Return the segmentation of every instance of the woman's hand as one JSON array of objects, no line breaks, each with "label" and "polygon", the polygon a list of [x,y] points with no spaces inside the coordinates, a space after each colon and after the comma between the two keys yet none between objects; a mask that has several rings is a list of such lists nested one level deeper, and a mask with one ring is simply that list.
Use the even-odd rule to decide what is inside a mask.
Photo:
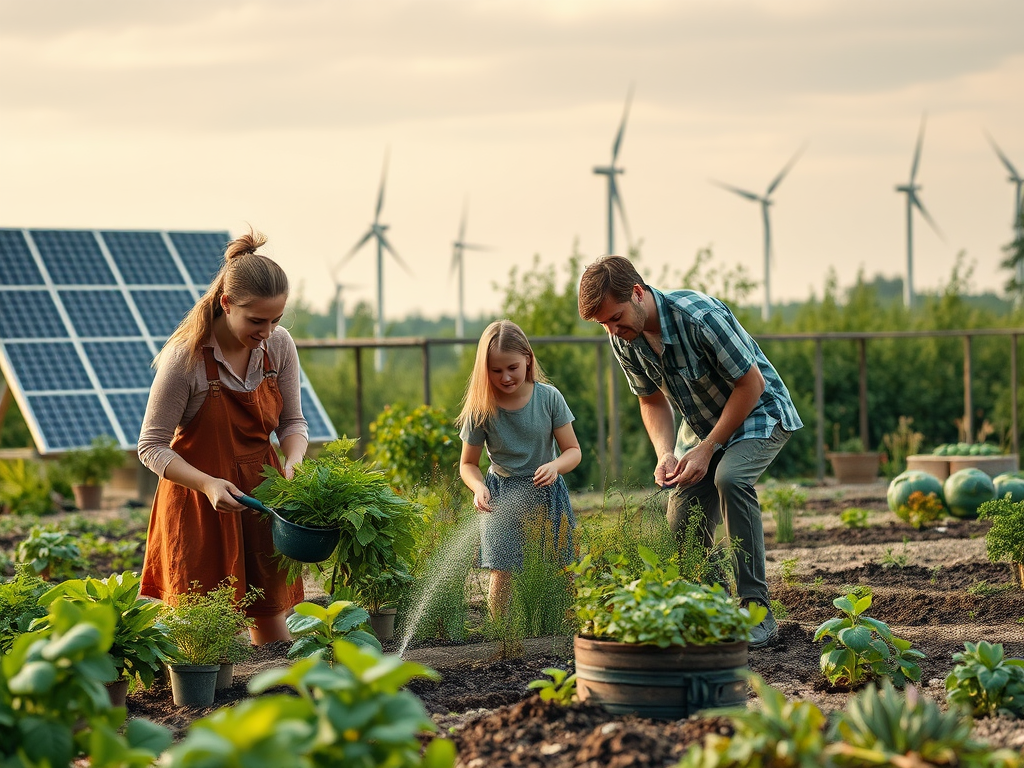
[{"label": "woman's hand", "polygon": [[296,458],[286,458],[283,467],[283,476],[288,480],[292,480],[294,476],[295,468],[302,460],[305,456],[300,456]]},{"label": "woman's hand", "polygon": [[477,510],[483,512],[488,512],[492,511],[490,504],[491,498],[491,494],[489,490],[486,486],[480,486],[474,493],[474,505]]},{"label": "woman's hand", "polygon": [[204,492],[214,509],[222,513],[241,512],[247,510],[236,498],[245,494],[232,483],[218,478],[211,478],[204,488]]},{"label": "woman's hand", "polygon": [[553,461],[537,468],[533,480],[534,485],[539,488],[550,486],[555,483],[559,476],[558,471]]}]

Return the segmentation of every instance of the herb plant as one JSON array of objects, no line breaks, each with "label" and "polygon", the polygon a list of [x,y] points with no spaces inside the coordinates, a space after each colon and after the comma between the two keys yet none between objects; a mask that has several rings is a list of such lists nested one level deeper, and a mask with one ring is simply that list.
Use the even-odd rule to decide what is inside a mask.
[{"label": "herb plant", "polygon": [[214,665],[237,660],[240,652],[238,636],[253,624],[243,611],[259,596],[259,590],[252,589],[239,600],[233,578],[223,580],[214,590],[203,593],[198,582],[193,582],[188,592],[176,596],[173,605],[163,607],[161,618],[168,635],[175,647],[174,659],[176,663],[195,665]]},{"label": "herb plant", "polygon": [[776,523],[776,539],[778,543],[788,543],[794,541],[793,530],[793,514],[807,502],[807,492],[796,485],[790,484],[780,484],[773,481],[769,481],[762,496],[762,507],[774,516]]},{"label": "herb plant", "polygon": [[335,641],[342,639],[359,646],[369,646],[381,651],[381,645],[373,633],[361,628],[369,621],[369,615],[365,609],[350,601],[338,600],[325,607],[309,602],[298,603],[295,607],[295,612],[286,618],[287,628],[295,639],[287,654],[288,658],[297,659],[311,656],[328,661],[333,658],[333,648]]},{"label": "herb plant", "polygon": [[917,660],[925,657],[922,652],[912,648],[912,642],[893,636],[887,624],[864,614],[872,602],[871,595],[858,596],[852,593],[833,600],[833,604],[844,615],[826,621],[817,628],[813,641],[832,638],[821,651],[820,669],[831,685],[855,688],[875,678],[889,678],[897,687],[902,687],[909,681],[919,681],[921,673]]},{"label": "herb plant", "polygon": [[1024,501],[1014,502],[1006,498],[999,498],[982,503],[978,510],[979,519],[991,521],[991,526],[985,536],[987,554],[990,561],[995,562],[1008,560],[1014,563],[1024,563]]},{"label": "herb plant", "polygon": [[703,645],[748,640],[750,629],[760,623],[768,611],[762,606],[752,603],[749,608],[740,606],[719,583],[709,587],[680,580],[678,564],[674,560],[662,565],[654,553],[641,545],[639,552],[647,568],[639,578],[632,577],[623,559],[605,568],[596,566],[587,554],[580,563],[568,567],[574,574],[575,608],[581,634],[595,638],[629,643],[652,644],[665,648],[674,645]]},{"label": "herb plant", "polygon": [[552,701],[562,706],[568,706],[573,703],[576,696],[576,675],[559,668],[544,668],[541,673],[548,675],[550,679],[540,679],[531,681],[527,688],[537,690],[542,701]]},{"label": "herb plant", "polygon": [[18,546],[17,557],[19,562],[25,564],[31,573],[53,578],[69,577],[73,575],[74,569],[85,566],[73,535],[67,532],[40,526],[33,526],[28,535]]},{"label": "herb plant", "polygon": [[[301,659],[288,668],[268,670],[254,677],[248,688],[254,697],[196,721],[183,741],[168,750],[161,764],[165,768],[189,768],[208,765],[319,766],[430,768],[452,768],[456,757],[455,745],[451,740],[432,738],[423,749],[421,735],[438,730],[419,699],[403,687],[412,679],[440,680],[438,673],[418,664],[339,640],[333,645],[333,666],[318,658]],[[298,695],[266,693],[269,689],[284,685],[294,688]]]},{"label": "herb plant", "polygon": [[1024,713],[1024,660],[1015,658],[1005,659],[1002,644],[992,644],[982,641],[976,644],[965,641],[965,651],[954,653],[952,658],[956,665],[945,681],[948,702],[963,706],[976,717],[1006,715],[1012,717],[1021,717]]},{"label": "herb plant", "polygon": [[15,577],[0,584],[0,655],[8,653],[17,637],[29,631],[33,621],[46,615],[48,609],[39,603],[39,597],[51,587],[47,582],[30,572],[22,565]]}]

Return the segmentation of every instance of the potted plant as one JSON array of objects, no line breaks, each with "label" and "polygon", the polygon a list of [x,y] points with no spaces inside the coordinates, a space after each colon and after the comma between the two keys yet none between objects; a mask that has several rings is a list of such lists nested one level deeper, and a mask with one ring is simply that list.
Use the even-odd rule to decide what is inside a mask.
[{"label": "potted plant", "polygon": [[238,644],[238,636],[249,623],[240,606],[232,580],[228,579],[209,592],[203,593],[196,581],[186,593],[176,596],[172,605],[164,607],[162,614],[163,625],[175,648],[169,668],[174,703],[179,706],[210,706],[215,696],[218,675],[223,659],[232,657]]},{"label": "potted plant", "polygon": [[825,453],[831,464],[836,480],[841,484],[861,484],[870,483],[877,479],[883,456],[881,452],[867,450],[861,438],[857,437],[852,437],[837,443],[834,451]]},{"label": "potted plant", "polygon": [[97,603],[109,606],[113,609],[115,620],[113,642],[109,651],[119,677],[107,687],[114,705],[124,705],[130,681],[137,678],[144,688],[149,688],[158,673],[176,651],[163,626],[159,624],[160,604],[139,596],[141,579],[135,572],[127,571],[101,580],[92,577],[64,581],[41,595],[39,602],[43,607],[60,598],[79,603]]},{"label": "potted plant", "polygon": [[612,713],[679,720],[706,708],[737,705],[747,701],[746,678],[749,632],[765,617],[767,609],[753,602],[745,608],[720,585],[706,586],[680,580],[676,556],[663,565],[652,551],[642,545],[637,548],[646,568],[636,579],[621,556],[609,564],[599,564],[588,555],[569,569],[574,573],[575,611],[580,629],[574,640],[578,695],[581,701],[591,700]]},{"label": "potted plant", "polygon": [[370,626],[380,641],[393,640],[397,608],[406,590],[414,579],[405,563],[400,561],[394,565],[374,574],[361,575],[355,579],[355,590],[358,602],[368,611]]},{"label": "potted plant", "polygon": [[125,454],[116,440],[108,435],[100,435],[93,439],[89,447],[70,450],[58,460],[59,466],[71,482],[76,504],[79,509],[99,509],[102,501],[102,486],[112,478],[114,470],[122,466],[125,460]]},{"label": "potted plant", "polygon": [[[314,530],[333,529],[340,533],[336,547],[327,560],[332,565],[323,569],[331,574],[325,590],[333,596],[338,586],[354,587],[356,579],[374,577],[400,560],[411,561],[415,545],[416,505],[395,493],[383,472],[361,461],[350,458],[349,453],[355,445],[355,440],[342,438],[326,445],[317,457],[306,459],[296,466],[293,479],[287,480],[274,467],[264,467],[264,482],[251,492],[253,496],[291,524]],[[289,570],[290,579],[298,578],[302,571],[302,562],[291,562]]]}]

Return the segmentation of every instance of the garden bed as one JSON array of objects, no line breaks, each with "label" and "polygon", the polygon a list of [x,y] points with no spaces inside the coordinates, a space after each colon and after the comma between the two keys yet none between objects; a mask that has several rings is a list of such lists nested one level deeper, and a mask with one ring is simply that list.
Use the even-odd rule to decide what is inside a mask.
[{"label": "garden bed", "polygon": [[[1007,656],[1024,656],[1024,594],[1014,583],[1008,564],[991,564],[985,556],[984,521],[950,521],[918,531],[900,522],[885,508],[883,483],[854,489],[812,488],[809,501],[794,520],[795,543],[776,545],[772,520],[766,519],[769,576],[773,597],[787,609],[775,646],[750,652],[750,668],[788,696],[813,701],[826,712],[844,708],[851,692],[829,688],[817,667],[822,644],[812,641],[816,626],[837,614],[831,599],[857,585],[870,586],[874,599],[869,613],[923,651],[921,691],[943,702],[943,680],[953,666],[952,654],[963,649],[964,641],[1003,642]],[[439,670],[441,682],[415,681],[409,686],[423,701],[443,734],[457,742],[460,764],[469,768],[505,765],[582,766],[673,766],[688,745],[710,731],[729,733],[728,721],[716,717],[668,723],[614,715],[578,704],[567,710],[541,703],[526,687],[547,666],[571,667],[571,645],[565,638],[528,640],[524,658],[508,661],[490,659],[496,648],[483,644],[412,647],[405,655]],[[178,709],[171,704],[169,690],[159,683],[153,689],[128,696],[129,714],[163,723],[180,733],[196,718],[213,710]],[[259,670],[285,663],[286,643],[260,648],[253,659],[237,667],[234,687],[218,695],[217,707],[246,697],[245,681]],[[1024,747],[1024,724],[1004,718],[976,720],[974,735],[994,746]],[[848,528],[840,522],[840,513],[851,506],[867,510],[867,528]]]}]

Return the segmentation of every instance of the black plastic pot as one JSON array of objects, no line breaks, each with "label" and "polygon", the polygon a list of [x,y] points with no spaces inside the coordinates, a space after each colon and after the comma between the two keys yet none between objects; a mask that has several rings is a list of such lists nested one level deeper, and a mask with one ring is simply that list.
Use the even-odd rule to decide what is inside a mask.
[{"label": "black plastic pot", "polygon": [[268,506],[251,496],[245,495],[235,498],[241,503],[250,508],[270,515],[274,546],[281,554],[298,561],[308,563],[318,563],[330,557],[340,540],[340,528],[316,528],[304,526],[290,521],[275,509]]}]

